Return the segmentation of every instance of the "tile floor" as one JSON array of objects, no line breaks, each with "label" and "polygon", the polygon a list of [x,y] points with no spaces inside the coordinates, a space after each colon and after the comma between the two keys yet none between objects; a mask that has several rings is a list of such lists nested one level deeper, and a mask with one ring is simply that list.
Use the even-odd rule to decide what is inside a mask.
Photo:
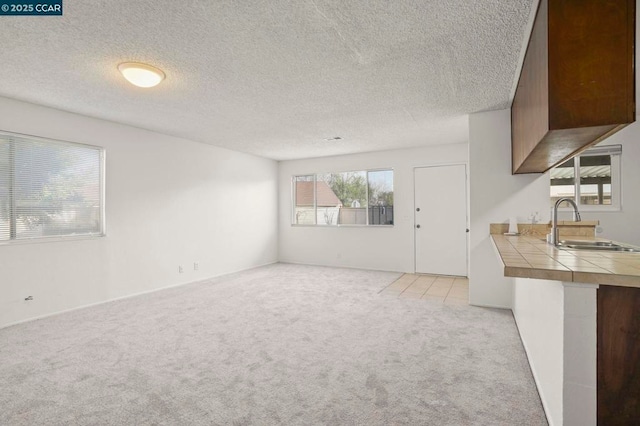
[{"label": "tile floor", "polygon": [[394,297],[420,299],[433,301],[451,305],[467,305],[469,296],[468,279],[464,277],[442,276],[415,274],[405,274],[379,292],[383,295]]}]

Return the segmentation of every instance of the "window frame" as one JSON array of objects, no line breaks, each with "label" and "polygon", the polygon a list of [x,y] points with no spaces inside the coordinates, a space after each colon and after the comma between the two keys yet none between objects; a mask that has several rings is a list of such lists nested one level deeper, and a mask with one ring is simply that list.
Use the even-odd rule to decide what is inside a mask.
[{"label": "window frame", "polygon": [[[617,212],[622,211],[622,147],[621,145],[605,145],[590,148],[573,157],[574,163],[574,174],[575,180],[574,184],[575,196],[575,201],[580,212]],[[580,157],[595,156],[599,155],[609,155],[611,159],[611,204],[605,205],[581,204],[580,165]],[[574,210],[570,207],[559,207],[558,211],[565,212],[571,212]],[[549,186],[551,187],[551,181]]]},{"label": "window frame", "polygon": [[[395,170],[391,167],[382,167],[378,168],[340,171],[305,173],[293,174],[291,178],[291,213],[290,224],[294,227],[312,227],[329,228],[344,227],[367,228],[393,228],[395,225],[395,218],[392,224],[369,224],[369,196],[369,173],[374,172],[389,171],[393,173],[393,179],[394,207],[395,209]],[[317,221],[318,208],[317,203],[317,182],[318,175],[349,173],[356,173],[364,171],[366,183],[366,198],[365,207],[367,212],[365,224],[318,224]],[[295,223],[296,217],[296,187],[295,182],[298,177],[307,177],[313,175],[313,192],[314,196],[313,205],[315,214],[313,224],[301,224]]]},{"label": "window frame", "polygon": [[[57,145],[63,145],[80,147],[93,149],[99,151],[99,184],[100,206],[99,212],[100,218],[99,229],[98,233],[43,236],[17,239],[12,235],[6,240],[0,240],[0,246],[5,245],[14,245],[53,242],[72,241],[79,240],[98,239],[106,236],[106,149],[100,146],[51,138],[0,130],[0,138],[6,139],[17,138],[30,140],[36,142]],[[15,218],[15,203],[10,200],[11,216],[9,220],[14,222]],[[11,186],[13,186],[13,173],[10,178]]]}]

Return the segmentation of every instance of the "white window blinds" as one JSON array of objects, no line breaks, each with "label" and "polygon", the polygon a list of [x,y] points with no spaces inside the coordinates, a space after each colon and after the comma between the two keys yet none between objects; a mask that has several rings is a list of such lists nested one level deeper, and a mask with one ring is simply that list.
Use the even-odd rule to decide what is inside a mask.
[{"label": "white window blinds", "polygon": [[12,240],[85,235],[101,235],[103,231],[103,150],[98,147],[4,133],[0,133],[0,240]]}]

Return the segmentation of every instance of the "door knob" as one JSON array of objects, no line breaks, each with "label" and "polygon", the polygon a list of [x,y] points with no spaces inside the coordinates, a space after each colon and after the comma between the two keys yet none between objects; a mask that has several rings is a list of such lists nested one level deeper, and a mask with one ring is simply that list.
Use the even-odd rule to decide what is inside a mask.
[{"label": "door knob", "polygon": [[420,228],[421,227],[418,223],[416,226],[416,228]]}]

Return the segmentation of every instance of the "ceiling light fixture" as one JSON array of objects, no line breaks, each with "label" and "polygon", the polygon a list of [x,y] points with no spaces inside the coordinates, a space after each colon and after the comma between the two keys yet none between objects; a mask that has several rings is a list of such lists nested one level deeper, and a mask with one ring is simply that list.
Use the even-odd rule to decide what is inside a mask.
[{"label": "ceiling light fixture", "polygon": [[158,85],[166,77],[163,71],[150,65],[140,63],[126,62],[118,65],[118,69],[129,83],[139,87],[148,88]]}]

